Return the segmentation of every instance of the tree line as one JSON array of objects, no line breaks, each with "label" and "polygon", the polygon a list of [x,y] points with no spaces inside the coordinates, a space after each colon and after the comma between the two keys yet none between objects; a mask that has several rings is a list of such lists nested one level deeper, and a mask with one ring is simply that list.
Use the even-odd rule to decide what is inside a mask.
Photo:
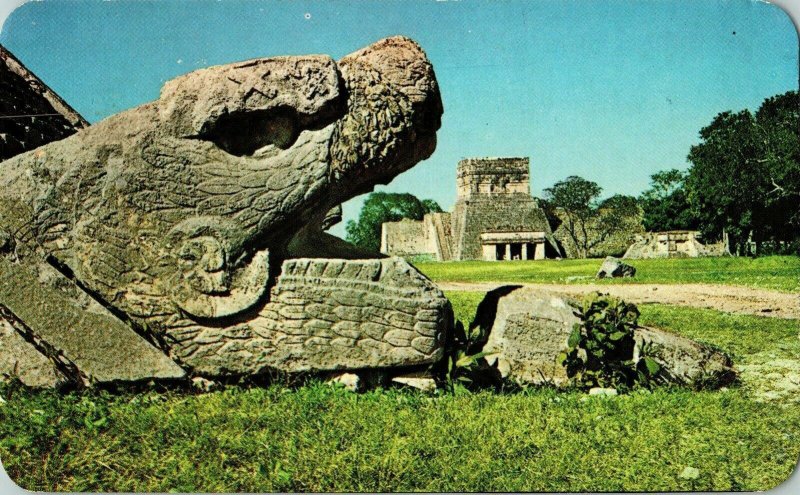
[{"label": "tree line", "polygon": [[644,213],[644,226],[648,230],[697,229],[708,239],[721,239],[727,234],[731,250],[736,254],[800,253],[800,98],[795,90],[765,99],[755,114],[746,109],[738,112],[726,111],[717,115],[709,125],[700,130],[700,143],[691,147],[688,157],[690,167],[685,171],[674,169],[656,173],[651,178],[651,187],[639,197]]},{"label": "tree line", "polygon": [[[638,196],[616,195],[601,200],[602,188],[596,183],[578,176],[570,176],[546,189],[542,204],[552,221],[563,225],[579,255],[585,258],[592,248],[627,225],[625,219],[640,214],[646,231],[699,230],[707,241],[727,239],[733,254],[800,253],[800,97],[795,90],[765,99],[755,114],[748,110],[722,112],[699,132],[700,142],[690,148],[687,158],[690,166],[685,170],[674,168],[653,173],[648,189]],[[347,223],[347,240],[367,249],[379,250],[381,223],[406,218],[419,220],[428,212],[443,211],[433,200],[419,200],[411,194],[372,193],[365,202],[358,220]]]}]

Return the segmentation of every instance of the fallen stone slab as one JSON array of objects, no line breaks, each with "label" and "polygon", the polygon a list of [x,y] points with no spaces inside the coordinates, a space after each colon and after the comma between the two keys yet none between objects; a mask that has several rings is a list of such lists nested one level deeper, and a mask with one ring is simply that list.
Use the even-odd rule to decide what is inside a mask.
[{"label": "fallen stone slab", "polygon": [[635,331],[634,337],[637,344],[634,355],[634,360],[638,360],[642,352],[646,347],[646,354],[657,362],[661,367],[660,375],[667,382],[699,388],[717,388],[733,381],[739,373],[734,370],[731,358],[726,354],[712,347],[678,335],[660,329],[648,327],[638,327]]},{"label": "fallen stone slab", "polygon": [[28,342],[14,329],[9,322],[0,315],[0,382],[15,378],[25,385],[32,388],[55,388],[68,380],[45,355],[38,351],[32,344]]},{"label": "fallen stone slab", "polygon": [[604,261],[597,273],[596,278],[606,278],[634,277],[636,273],[636,268],[623,262],[617,258],[609,256]]},{"label": "fallen stone slab", "polygon": [[393,383],[413,388],[428,393],[436,392],[437,387],[435,379],[431,376],[423,372],[414,372],[393,377],[391,380]]},{"label": "fallen stone slab", "polygon": [[[86,385],[114,382],[131,382],[154,379],[177,379],[185,376],[184,370],[77,286],[74,282],[46,263],[19,264],[0,257],[0,303],[6,323],[25,336],[25,340],[35,343],[36,349],[58,365],[68,378]],[[14,348],[3,347],[0,352],[7,361]],[[37,356],[34,362],[42,362]]]},{"label": "fallen stone slab", "polygon": [[[581,322],[574,309],[577,302],[549,292],[530,287],[506,286],[490,292],[479,306],[475,321],[488,337],[482,349],[490,366],[496,367],[502,377],[519,383],[565,387],[570,383],[566,370],[556,359],[567,347],[567,341],[574,325]],[[728,356],[719,350],[664,330],[638,326],[634,331],[635,346],[634,359],[638,360],[644,348],[647,356],[655,360],[661,368],[658,374],[658,382],[700,388],[722,386],[734,380],[736,373]]]}]

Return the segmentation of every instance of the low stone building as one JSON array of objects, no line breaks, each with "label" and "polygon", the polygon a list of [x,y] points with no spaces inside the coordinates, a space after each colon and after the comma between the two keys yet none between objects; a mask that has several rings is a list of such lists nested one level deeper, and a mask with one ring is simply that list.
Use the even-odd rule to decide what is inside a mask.
[{"label": "low stone building", "polygon": [[62,139],[89,125],[85,120],[7,50],[0,44],[0,121],[0,160],[4,160],[54,141]]},{"label": "low stone building", "polygon": [[651,232],[636,236],[634,243],[630,245],[623,258],[635,259],[658,258],[718,256],[729,254],[724,242],[706,245],[700,242],[701,236],[700,232],[687,230],[675,230],[677,231]]},{"label": "low stone building", "polygon": [[546,216],[537,199],[530,195],[529,158],[472,158],[460,161],[457,167],[457,200],[452,213],[428,213],[422,221],[406,220],[382,224],[381,253],[403,256],[428,255],[440,261],[459,260],[495,260],[540,259],[562,255],[553,236]]}]

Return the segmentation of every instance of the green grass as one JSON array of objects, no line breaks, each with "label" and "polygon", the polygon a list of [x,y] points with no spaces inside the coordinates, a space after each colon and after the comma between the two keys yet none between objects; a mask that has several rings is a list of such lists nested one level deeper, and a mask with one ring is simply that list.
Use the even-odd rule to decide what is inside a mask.
[{"label": "green grass", "polygon": [[[433,397],[407,390],[381,389],[357,395],[315,382],[303,387],[238,388],[199,395],[178,392],[110,395],[102,393],[78,394],[33,393],[5,386],[0,391],[7,402],[0,407],[0,458],[13,480],[31,490],[164,491],[588,491],[767,490],[788,478],[800,454],[800,407],[788,400],[759,401],[757,387],[746,374],[743,386],[713,393],[666,389],[607,398],[535,388],[518,393],[442,393]],[[709,310],[643,304],[642,323],[661,326],[724,348],[743,364],[767,364],[772,357],[800,359],[800,347],[794,322],[757,316],[733,316]],[[458,317],[468,323],[482,293],[449,292]],[[696,481],[678,477],[687,465],[701,470]]]},{"label": "green grass", "polygon": [[780,348],[786,345],[791,345],[799,352],[794,357],[800,360],[800,320],[789,320],[759,316],[737,315],[695,308],[654,304],[638,305],[641,312],[640,324],[654,327],[669,328],[687,337],[722,348],[736,360],[740,360],[767,350]]},{"label": "green grass", "polygon": [[800,290],[800,256],[770,256],[759,258],[733,257],[633,260],[624,260],[638,269],[634,279],[614,279],[598,280],[594,278],[601,264],[602,259],[581,259],[500,262],[475,261],[457,262],[422,262],[414,265],[435,282],[512,282],[535,283],[705,283],[738,285],[764,288],[793,292]]},{"label": "green grass", "polygon": [[[381,390],[357,395],[319,384],[290,390],[278,386],[266,389],[233,389],[205,395],[151,394],[140,396],[13,394],[0,413],[3,463],[10,476],[28,490],[159,491],[529,491],[752,490],[772,488],[787,478],[797,460],[800,438],[800,410],[746,400],[740,393],[699,393],[664,390],[606,399],[543,389],[501,396],[488,392],[427,397],[419,393]],[[687,465],[701,470],[697,481],[677,477]]]}]

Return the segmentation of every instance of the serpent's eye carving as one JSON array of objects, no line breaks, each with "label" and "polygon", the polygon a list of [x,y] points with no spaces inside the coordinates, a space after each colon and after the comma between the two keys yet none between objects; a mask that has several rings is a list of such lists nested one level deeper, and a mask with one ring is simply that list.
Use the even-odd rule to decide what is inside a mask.
[{"label": "serpent's eye carving", "polygon": [[216,319],[229,317],[249,310],[263,299],[268,289],[268,250],[256,252],[247,265],[233,272],[226,262],[226,254],[224,246],[214,237],[201,237],[187,240],[180,249],[178,256],[179,273],[172,283],[172,297],[177,306],[185,313],[195,318],[206,319]]},{"label": "serpent's eye carving", "polygon": [[295,142],[301,130],[296,114],[292,109],[277,109],[231,113],[221,117],[210,126],[202,131],[200,137],[213,142],[219,147],[230,154],[238,156],[249,156],[254,154],[259,150],[270,145],[283,150],[290,148]]},{"label": "serpent's eye carving", "polygon": [[219,241],[212,237],[201,237],[188,240],[181,248],[178,255],[180,268],[188,285],[195,291],[202,294],[221,294],[229,290],[229,282],[226,267],[226,256],[225,249]]}]

